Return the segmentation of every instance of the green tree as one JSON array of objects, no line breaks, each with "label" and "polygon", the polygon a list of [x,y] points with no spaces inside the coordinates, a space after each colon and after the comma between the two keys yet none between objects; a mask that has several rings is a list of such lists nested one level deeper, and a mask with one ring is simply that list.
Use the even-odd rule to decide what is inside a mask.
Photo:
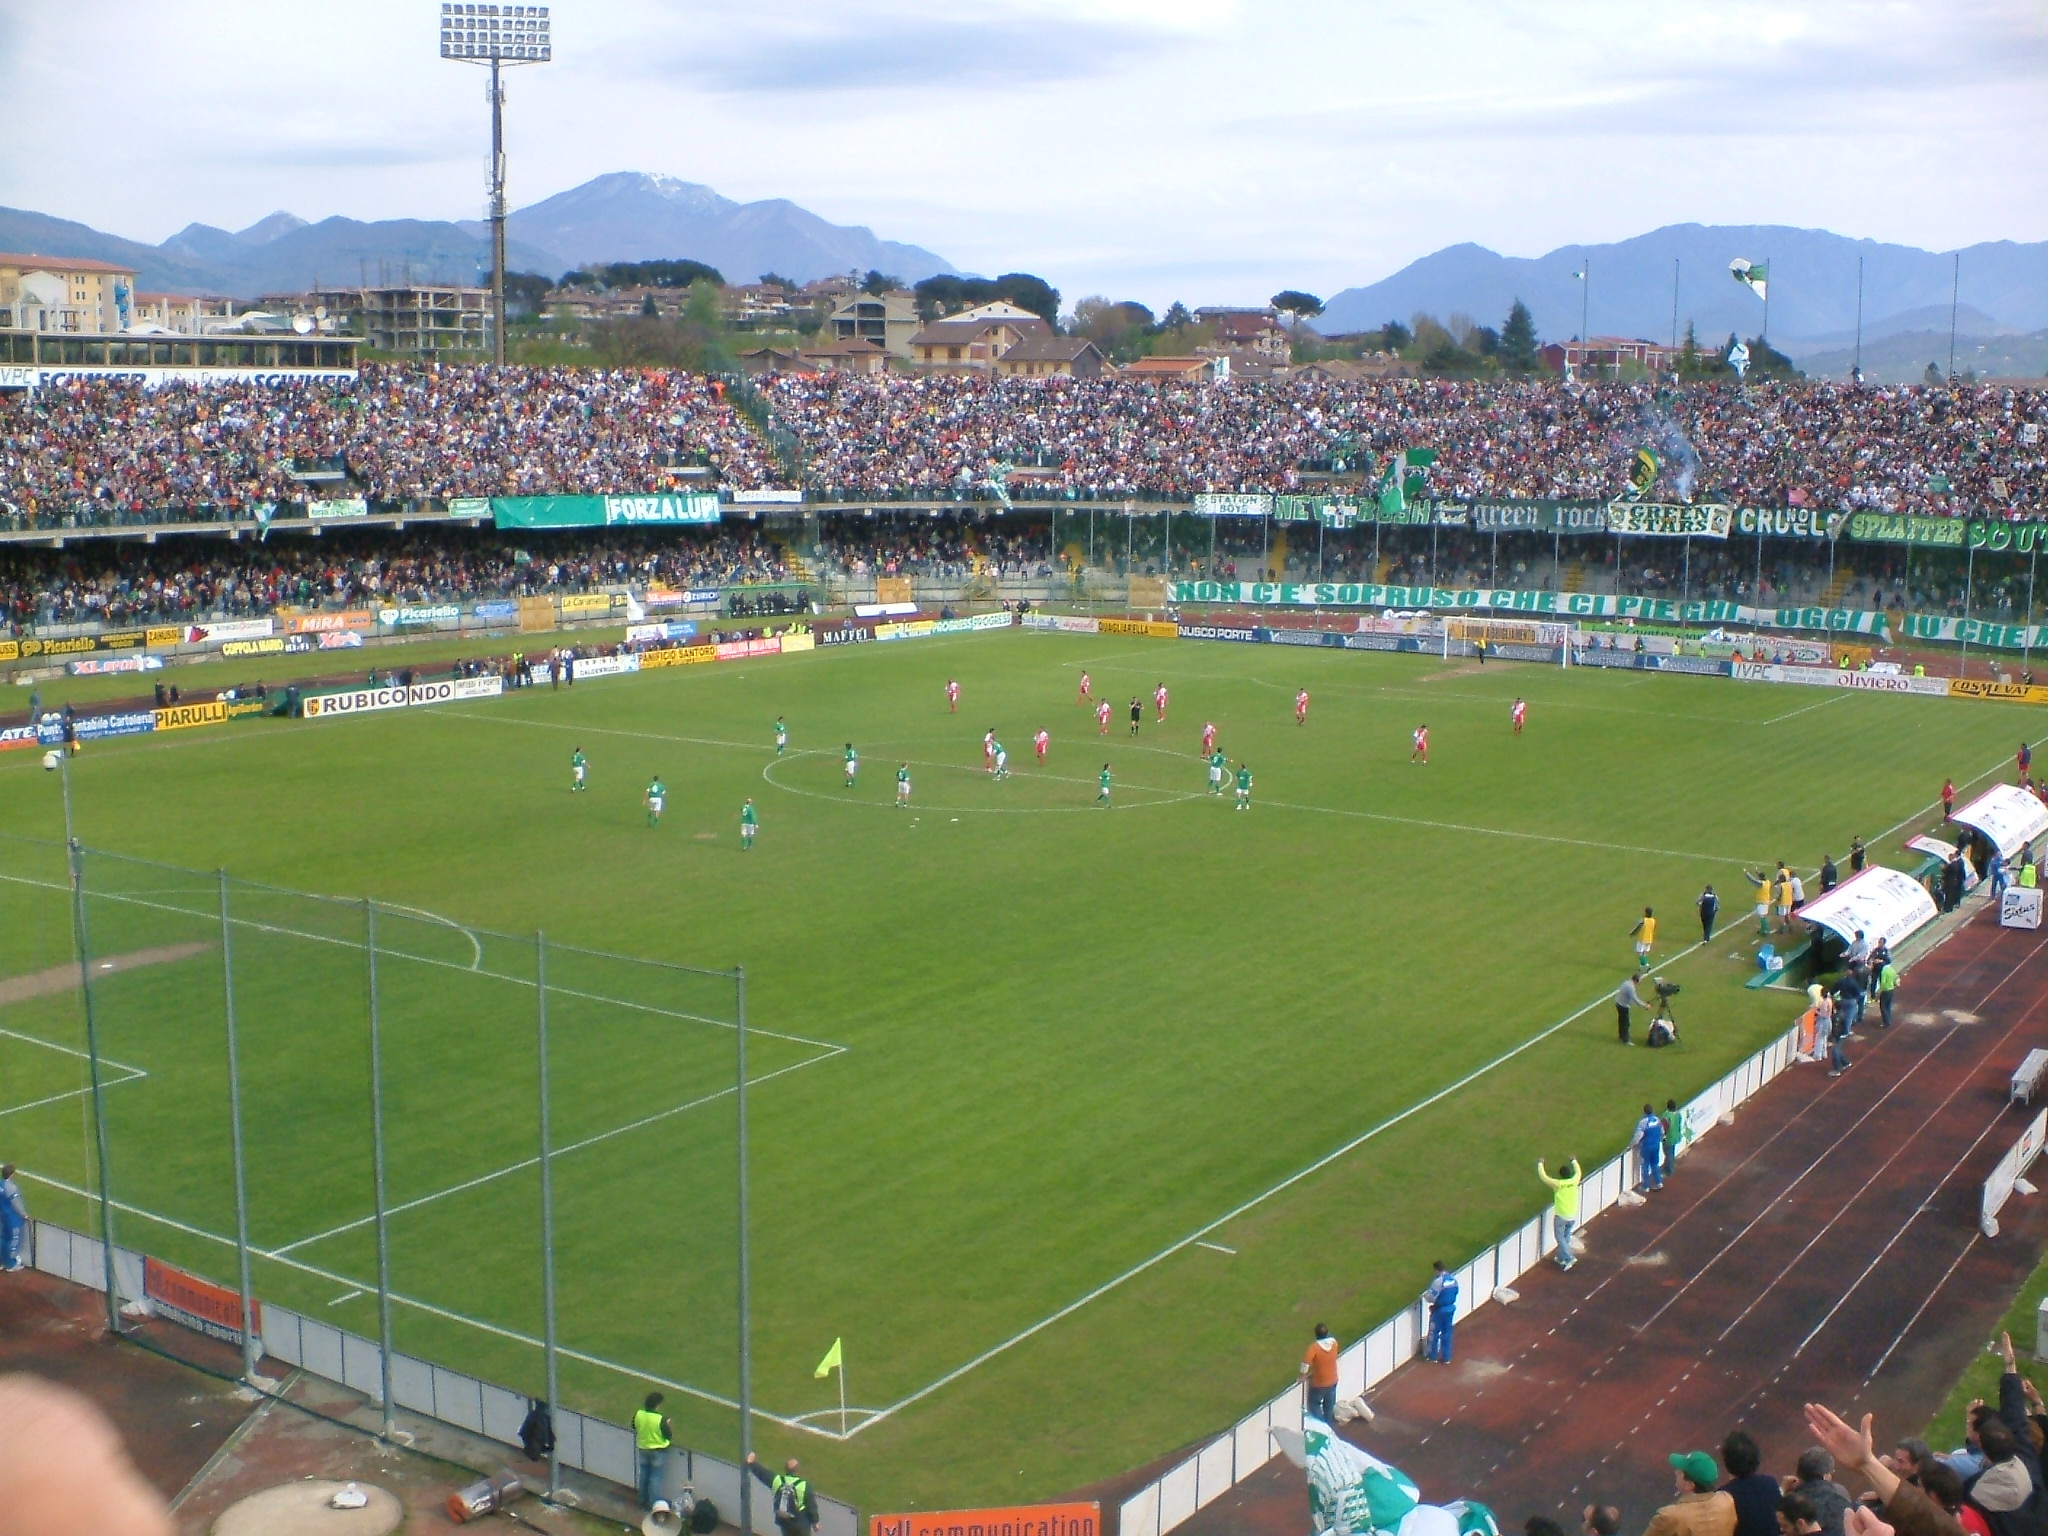
[{"label": "green tree", "polygon": [[877,296],[902,288],[902,282],[899,277],[881,272],[877,269],[870,269],[863,278],[860,287],[863,293],[873,296]]},{"label": "green tree", "polygon": [[1160,323],[1163,330],[1183,329],[1194,324],[1194,318],[1181,301],[1176,300],[1171,305]]},{"label": "green tree", "polygon": [[659,318],[659,310],[652,294],[650,293],[643,296],[640,314],[646,318]]},{"label": "green tree", "polygon": [[1514,300],[1498,339],[1498,350],[1502,367],[1512,371],[1522,373],[1532,372],[1538,365],[1538,339],[1530,310],[1519,297]]},{"label": "green tree", "polygon": [[762,286],[778,286],[791,291],[797,291],[799,285],[775,272],[771,271],[760,274],[758,281]]},{"label": "green tree", "polygon": [[1391,353],[1399,353],[1409,346],[1414,339],[1414,333],[1399,321],[1391,320],[1384,324],[1380,331],[1381,349]]},{"label": "green tree", "polygon": [[1324,307],[1320,298],[1308,292],[1296,290],[1284,290],[1272,296],[1270,303],[1276,310],[1294,317],[1295,329],[1298,333],[1306,320],[1322,313]]},{"label": "green tree", "polygon": [[1946,380],[1937,362],[1930,361],[1923,373],[1922,383],[1929,387],[1938,388],[1945,387]]}]

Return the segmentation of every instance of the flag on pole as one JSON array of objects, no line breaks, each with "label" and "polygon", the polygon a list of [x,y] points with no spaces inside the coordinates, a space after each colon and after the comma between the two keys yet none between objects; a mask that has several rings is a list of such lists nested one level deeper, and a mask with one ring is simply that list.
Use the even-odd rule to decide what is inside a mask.
[{"label": "flag on pole", "polygon": [[1730,347],[1726,359],[1737,373],[1739,378],[1746,376],[1746,371],[1750,361],[1750,351],[1746,344],[1738,340]]},{"label": "flag on pole", "polygon": [[1389,464],[1382,481],[1378,498],[1379,510],[1382,516],[1396,516],[1403,512],[1406,506],[1405,486],[1408,458],[1406,451],[1395,455]]},{"label": "flag on pole", "polygon": [[1742,258],[1736,258],[1730,262],[1730,271],[1735,280],[1748,286],[1761,301],[1767,298],[1768,263],[1753,264]]},{"label": "flag on pole", "polygon": [[835,1337],[835,1341],[819,1364],[814,1373],[816,1379],[826,1378],[835,1369],[843,1370],[842,1340]]}]

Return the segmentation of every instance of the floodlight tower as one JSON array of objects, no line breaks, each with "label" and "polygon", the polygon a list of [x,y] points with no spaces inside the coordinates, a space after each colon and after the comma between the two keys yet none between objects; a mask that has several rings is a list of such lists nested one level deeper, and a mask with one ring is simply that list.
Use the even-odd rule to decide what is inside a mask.
[{"label": "floodlight tower", "polygon": [[488,66],[492,148],[488,213],[492,232],[492,292],[493,362],[501,366],[505,361],[505,308],[504,304],[506,185],[502,114],[504,98],[500,67],[550,62],[551,55],[550,7],[542,5],[443,2],[440,19],[440,57]]}]

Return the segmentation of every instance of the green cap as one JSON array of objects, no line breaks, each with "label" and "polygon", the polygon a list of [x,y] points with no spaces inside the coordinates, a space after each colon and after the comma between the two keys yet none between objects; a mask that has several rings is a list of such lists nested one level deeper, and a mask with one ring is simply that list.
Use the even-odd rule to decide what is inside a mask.
[{"label": "green cap", "polygon": [[1696,1451],[1685,1453],[1674,1453],[1669,1456],[1670,1465],[1681,1473],[1698,1488],[1705,1489],[1711,1488],[1718,1478],[1718,1469],[1714,1458],[1706,1452]]}]

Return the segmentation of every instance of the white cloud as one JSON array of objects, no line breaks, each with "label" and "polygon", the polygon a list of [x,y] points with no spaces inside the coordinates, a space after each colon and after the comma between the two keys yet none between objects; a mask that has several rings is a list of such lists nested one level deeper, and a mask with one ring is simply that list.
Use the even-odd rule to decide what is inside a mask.
[{"label": "white cloud", "polygon": [[[530,202],[608,170],[643,167],[706,183],[734,198],[788,197],[827,217],[940,251],[967,269],[1040,271],[1071,296],[1101,290],[1150,302],[1257,299],[1284,285],[1330,292],[1462,239],[1521,254],[1680,222],[1783,222],[1944,248],[1985,238],[2048,238],[2048,165],[2034,151],[2048,125],[2048,16],[2032,0],[1663,0],[1401,0],[786,0],[770,8],[724,0],[574,0],[555,6],[556,63],[509,75],[513,201]],[[372,0],[251,13],[235,0],[0,0],[0,94],[13,108],[0,147],[0,202],[74,218],[156,240],[193,219],[235,228],[281,206],[308,217],[475,217],[482,203],[486,123],[480,72],[435,57],[432,0]],[[118,38],[123,88],[108,90],[104,55],[78,38]]]}]

